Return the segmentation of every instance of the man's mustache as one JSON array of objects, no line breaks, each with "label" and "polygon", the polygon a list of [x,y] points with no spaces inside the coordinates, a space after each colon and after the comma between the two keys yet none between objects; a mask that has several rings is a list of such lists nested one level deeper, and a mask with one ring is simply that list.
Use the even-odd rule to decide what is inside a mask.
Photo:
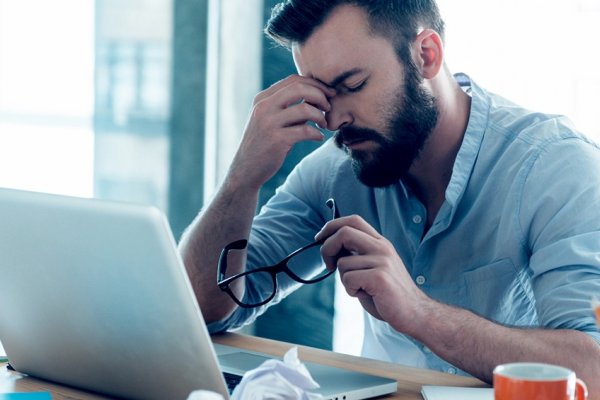
[{"label": "man's mustache", "polygon": [[382,136],[376,131],[371,129],[350,126],[348,127],[344,127],[335,132],[334,137],[335,142],[337,146],[341,148],[346,143],[351,143],[359,141],[371,140],[377,142],[382,142]]}]

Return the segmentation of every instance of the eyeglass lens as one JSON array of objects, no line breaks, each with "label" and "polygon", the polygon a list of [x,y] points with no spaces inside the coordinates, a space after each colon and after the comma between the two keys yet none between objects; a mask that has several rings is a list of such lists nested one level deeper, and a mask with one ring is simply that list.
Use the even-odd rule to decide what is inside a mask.
[{"label": "eyeglass lens", "polygon": [[[238,304],[244,307],[254,307],[265,303],[271,300],[275,293],[277,285],[276,279],[289,279],[304,281],[301,283],[315,283],[326,277],[333,272],[323,267],[323,262],[320,253],[321,243],[313,243],[303,248],[298,250],[290,255],[287,261],[276,266],[279,268],[271,267],[264,269],[258,269],[241,274],[237,277],[247,276],[251,280],[252,284],[248,284],[248,279],[246,282],[246,292],[244,301],[236,297],[234,293],[230,292]],[[334,199],[329,199],[326,203],[332,212],[332,219],[338,218],[339,214]],[[284,272],[287,267],[288,273],[278,278],[276,272]],[[245,247],[245,244],[240,249]]]}]

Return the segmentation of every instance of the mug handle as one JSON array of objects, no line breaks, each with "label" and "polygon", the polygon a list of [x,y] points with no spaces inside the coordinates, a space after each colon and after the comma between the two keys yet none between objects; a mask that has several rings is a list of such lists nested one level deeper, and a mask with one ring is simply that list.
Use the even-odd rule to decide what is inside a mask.
[{"label": "mug handle", "polygon": [[588,398],[588,392],[587,388],[585,384],[582,380],[578,378],[576,381],[576,400],[587,400]]}]

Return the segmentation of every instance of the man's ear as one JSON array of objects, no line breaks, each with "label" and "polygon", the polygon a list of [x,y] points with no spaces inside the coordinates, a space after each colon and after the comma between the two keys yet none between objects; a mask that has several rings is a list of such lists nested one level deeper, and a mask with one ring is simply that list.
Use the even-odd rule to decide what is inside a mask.
[{"label": "man's ear", "polygon": [[419,33],[413,43],[413,48],[415,63],[424,79],[432,79],[439,73],[444,61],[444,49],[441,37],[437,32],[431,29],[426,29]]}]

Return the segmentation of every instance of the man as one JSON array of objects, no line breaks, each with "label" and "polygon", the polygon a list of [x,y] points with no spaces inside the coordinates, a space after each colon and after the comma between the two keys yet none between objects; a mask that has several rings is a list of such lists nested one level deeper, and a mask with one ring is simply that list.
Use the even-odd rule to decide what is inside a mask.
[{"label": "man", "polygon": [[[464,75],[453,76],[444,62],[443,25],[434,0],[341,1],[287,0],[275,8],[266,33],[291,49],[299,74],[284,79],[257,95],[238,151],[220,191],[183,236],[181,250],[200,305],[212,331],[234,328],[248,322],[299,285],[298,279],[278,273],[278,289],[272,302],[263,295],[272,291],[270,278],[251,274],[222,289],[214,284],[220,250],[234,241],[250,238],[247,252],[225,252],[227,276],[276,263],[293,250],[315,240],[322,242],[321,253],[329,272],[336,268],[349,295],[357,297],[366,311],[363,356],[455,373],[467,373],[489,382],[496,364],[518,361],[540,361],[568,366],[589,384],[591,395],[600,396],[600,336],[590,308],[591,295],[600,293],[600,149],[572,128],[565,118],[532,113],[482,89]],[[335,137],[303,160],[257,217],[253,218],[260,187],[278,170],[291,146],[303,140],[322,140],[322,133],[307,121],[335,132]],[[342,216],[328,222],[327,198],[333,198]],[[243,249],[245,244],[239,241],[229,248]]]}]

